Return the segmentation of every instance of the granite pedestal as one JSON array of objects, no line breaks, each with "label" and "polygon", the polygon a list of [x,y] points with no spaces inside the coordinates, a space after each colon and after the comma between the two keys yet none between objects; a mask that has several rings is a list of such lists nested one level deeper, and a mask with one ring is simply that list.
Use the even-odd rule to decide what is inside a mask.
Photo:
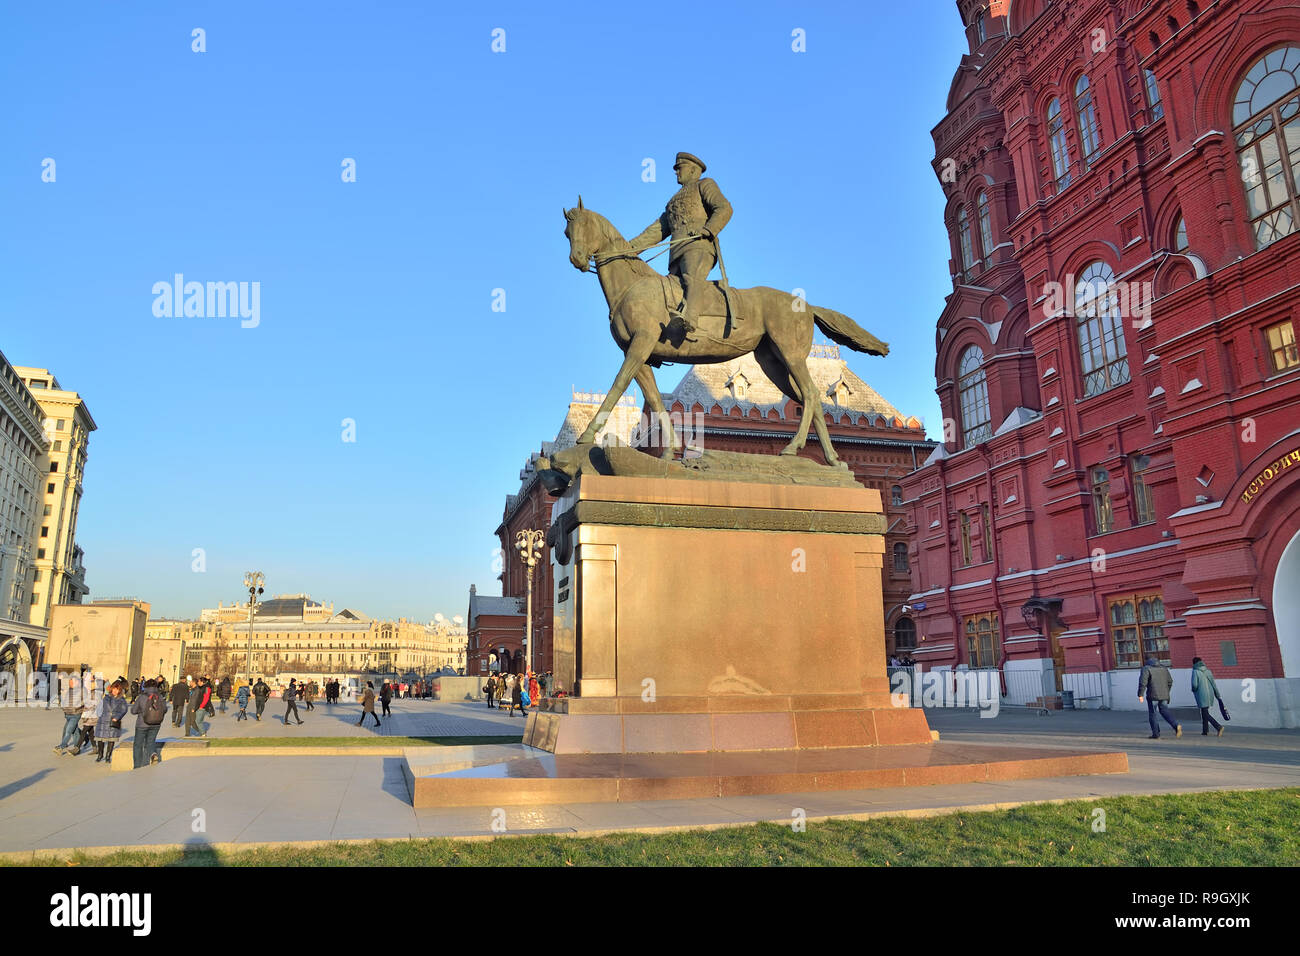
[{"label": "granite pedestal", "polygon": [[885,523],[879,493],[874,489],[581,474],[555,502],[549,536],[554,588],[554,672],[557,691],[530,715],[518,750],[457,754],[455,766],[428,762],[407,770],[415,806],[649,799],[965,782],[1127,771],[1126,755],[963,747],[936,743],[922,712],[888,693],[881,589]]}]

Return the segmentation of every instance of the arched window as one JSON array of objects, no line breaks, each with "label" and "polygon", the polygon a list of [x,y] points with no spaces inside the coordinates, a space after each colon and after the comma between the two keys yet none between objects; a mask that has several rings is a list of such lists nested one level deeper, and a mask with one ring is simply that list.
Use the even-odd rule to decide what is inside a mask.
[{"label": "arched window", "polygon": [[960,248],[962,260],[961,264],[962,270],[962,282],[969,282],[971,278],[974,262],[973,245],[969,217],[966,207],[962,206],[958,213],[958,224]]},{"label": "arched window", "polygon": [[1051,156],[1057,189],[1065,189],[1069,184],[1070,180],[1068,151],[1059,99],[1053,99],[1047,108],[1047,123]]},{"label": "arched window", "polygon": [[902,617],[896,623],[894,629],[896,651],[909,650],[914,649],[916,645],[916,631],[915,624],[910,618]]},{"label": "arched window", "polygon": [[1123,321],[1117,298],[1113,291],[1115,279],[1113,270],[1100,260],[1086,266],[1076,285],[1074,310],[1082,364],[1085,396],[1092,396],[1129,381],[1130,376],[1123,330]]},{"label": "arched window", "polygon": [[1082,157],[1081,164],[1084,170],[1088,169],[1095,160],[1100,150],[1100,135],[1094,101],[1087,75],[1081,75],[1075,86],[1075,102],[1078,119]]},{"label": "arched window", "polygon": [[1173,247],[1176,252],[1183,252],[1189,248],[1185,218],[1180,215],[1177,221],[1174,232]]},{"label": "arched window", "polygon": [[900,506],[904,504],[903,491],[900,485],[893,485],[891,491],[891,504],[895,506]]},{"label": "arched window", "polygon": [[982,365],[984,358],[981,348],[971,345],[962,353],[958,370],[958,382],[959,398],[962,420],[964,447],[970,447],[991,437],[990,411],[986,379]]},{"label": "arched window", "polygon": [[1282,47],[1268,53],[1253,65],[1238,89],[1233,110],[1233,123],[1251,226],[1259,248],[1295,231],[1300,214],[1297,195],[1300,190],[1300,47]]},{"label": "arched window", "polygon": [[893,567],[896,572],[908,572],[909,566],[907,544],[902,542],[894,543],[893,550]]},{"label": "arched window", "polygon": [[978,194],[977,203],[978,218],[983,256],[983,265],[987,270],[991,265],[991,259],[994,246],[992,233],[990,205],[986,193],[982,191]]},{"label": "arched window", "polygon": [[1164,111],[1158,86],[1154,72],[1150,70],[1144,70],[1144,82],[1149,111],[1150,122],[1155,122],[1163,117]]}]

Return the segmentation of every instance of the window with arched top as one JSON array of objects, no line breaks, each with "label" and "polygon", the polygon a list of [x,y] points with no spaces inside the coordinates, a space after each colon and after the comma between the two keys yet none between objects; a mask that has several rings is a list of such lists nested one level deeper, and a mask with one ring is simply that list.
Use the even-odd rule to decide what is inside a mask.
[{"label": "window with arched top", "polygon": [[913,620],[903,616],[896,623],[894,629],[896,651],[916,649],[916,628]]},{"label": "window with arched top", "polygon": [[992,437],[987,384],[983,366],[984,356],[979,346],[970,346],[960,356],[958,371],[958,390],[962,422],[964,447],[969,447],[986,440]]},{"label": "window with arched top", "polygon": [[1100,151],[1100,132],[1096,114],[1095,104],[1088,75],[1081,75],[1075,85],[1075,96],[1076,114],[1078,118],[1081,152],[1081,165],[1085,171],[1092,165]]},{"label": "window with arched top", "polygon": [[1300,217],[1300,47],[1280,47],[1264,55],[1250,68],[1237,91],[1232,119],[1241,173],[1246,194],[1248,217],[1259,249],[1295,231]]},{"label": "window with arched top", "polygon": [[1173,242],[1173,247],[1176,252],[1185,252],[1189,247],[1185,218],[1180,215],[1175,226]]},{"label": "window with arched top", "polygon": [[893,545],[893,570],[899,572],[907,572],[909,569],[907,543],[900,542]]},{"label": "window with arched top", "polygon": [[1065,189],[1070,183],[1069,159],[1063,120],[1059,99],[1053,99],[1049,104],[1047,110],[1047,124],[1051,157],[1057,189]]},{"label": "window with arched top", "polygon": [[991,265],[991,259],[994,246],[992,232],[990,204],[986,193],[982,190],[977,196],[977,210],[983,257],[982,258],[983,265],[987,270]]},{"label": "window with arched top", "polygon": [[893,485],[891,491],[891,504],[895,506],[900,506],[904,504],[903,491],[901,485]]},{"label": "window with arched top", "polygon": [[969,215],[966,207],[962,206],[958,212],[958,227],[961,257],[962,282],[969,282],[973,271],[974,261],[973,243]]},{"label": "window with arched top", "polygon": [[1095,261],[1086,267],[1076,283],[1074,312],[1083,374],[1084,395],[1091,396],[1128,382],[1130,378],[1121,310],[1114,290],[1115,278],[1113,270],[1105,262]]}]

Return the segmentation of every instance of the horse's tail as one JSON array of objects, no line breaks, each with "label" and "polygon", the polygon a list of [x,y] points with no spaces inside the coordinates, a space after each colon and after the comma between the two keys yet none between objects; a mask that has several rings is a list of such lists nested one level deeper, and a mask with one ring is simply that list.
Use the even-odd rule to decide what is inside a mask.
[{"label": "horse's tail", "polygon": [[888,354],[889,346],[858,325],[855,321],[845,315],[830,309],[809,305],[817,325],[832,341],[857,351],[879,356]]}]

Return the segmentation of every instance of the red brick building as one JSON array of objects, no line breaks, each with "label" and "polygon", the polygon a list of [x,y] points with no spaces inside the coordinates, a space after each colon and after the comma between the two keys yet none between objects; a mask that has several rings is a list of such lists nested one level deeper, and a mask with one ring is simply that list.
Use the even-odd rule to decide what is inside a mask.
[{"label": "red brick building", "polygon": [[[915,643],[916,626],[903,608],[911,590],[904,519],[902,477],[915,469],[934,448],[918,418],[905,416],[849,368],[835,345],[814,345],[808,369],[823,396],[823,410],[834,447],[864,485],[878,489],[890,520],[883,577],[887,651],[906,653]],[[691,367],[673,392],[663,394],[664,401],[683,440],[695,448],[776,455],[795,433],[801,409],[772,386],[751,355],[722,364]],[[506,499],[502,522],[496,530],[503,557],[500,578],[505,599],[472,596],[469,620],[469,673],[486,673],[487,651],[494,643],[511,654],[522,645],[523,613],[513,617],[475,615],[474,602],[517,600],[522,611],[526,585],[525,571],[514,547],[518,530],[549,528],[552,501],[535,474],[536,458],[573,445],[605,397],[601,394],[575,393],[558,435],[530,457],[520,475],[520,490]],[[549,553],[545,553],[533,580],[533,629],[539,670],[550,669],[553,598]],[[654,449],[658,435],[641,424],[650,420],[629,396],[620,403],[605,430],[616,441]],[[821,462],[821,450],[813,440],[801,454]],[[487,640],[487,625],[475,627],[480,617],[494,628],[492,641]]]},{"label": "red brick building", "polygon": [[1259,727],[1300,725],[1300,358],[1295,345],[1300,283],[1300,5],[1268,0],[1020,0],[1004,5],[960,0],[971,51],[958,66],[944,118],[933,132],[952,248],[953,290],[938,321],[936,375],[945,421],[945,445],[903,483],[909,511],[919,659],[930,668],[1000,667],[1013,701],[1065,690],[1094,694],[1113,707],[1137,707],[1137,667],[1150,655],[1175,669],[1174,706],[1191,705],[1188,672],[1193,656],[1203,657],[1224,688],[1235,719]]}]

